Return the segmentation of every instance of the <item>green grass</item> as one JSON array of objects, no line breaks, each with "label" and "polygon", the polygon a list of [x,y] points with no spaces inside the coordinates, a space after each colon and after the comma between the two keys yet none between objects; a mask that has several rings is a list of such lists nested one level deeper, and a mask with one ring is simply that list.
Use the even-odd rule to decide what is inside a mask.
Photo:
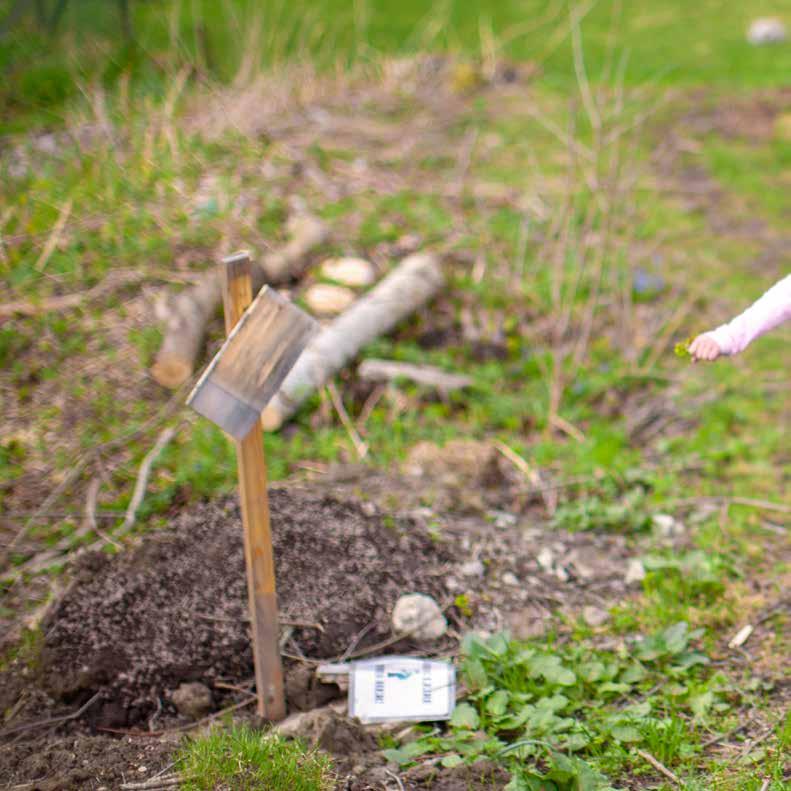
[{"label": "green grass", "polygon": [[253,730],[245,725],[224,729],[217,729],[207,735],[188,740],[176,756],[176,767],[184,779],[180,786],[183,791],[210,791],[223,785],[241,791],[329,791],[335,787],[331,761],[326,755],[305,748],[297,742],[287,740],[275,734]]},{"label": "green grass", "polygon": [[[0,68],[7,73],[0,99],[8,129],[26,117],[56,123],[63,118],[63,107],[80,95],[81,86],[99,81],[110,87],[123,73],[135,74],[134,90],[157,94],[166,90],[168,73],[186,60],[220,79],[229,79],[238,67],[244,49],[238,45],[255,30],[253,57],[268,64],[292,57],[309,57],[327,65],[370,58],[372,53],[397,54],[427,49],[445,49],[475,57],[483,54],[539,62],[549,84],[565,90],[576,81],[570,34],[570,8],[588,10],[581,23],[587,70],[595,81],[608,81],[622,69],[629,84],[720,85],[732,89],[785,84],[791,65],[791,47],[751,47],[744,38],[749,20],[769,13],[791,18],[791,4],[762,0],[747,7],[720,0],[702,0],[693,6],[683,0],[621,2],[606,0],[591,4],[577,4],[562,0],[447,0],[404,0],[395,15],[385,0],[319,0],[309,3],[255,3],[250,0],[201,0],[191,3],[131,3],[135,38],[132,47],[123,41],[115,5],[101,0],[70,2],[58,32],[52,36],[35,24],[32,12],[0,42]],[[11,0],[5,0],[0,9],[8,9]]]}]

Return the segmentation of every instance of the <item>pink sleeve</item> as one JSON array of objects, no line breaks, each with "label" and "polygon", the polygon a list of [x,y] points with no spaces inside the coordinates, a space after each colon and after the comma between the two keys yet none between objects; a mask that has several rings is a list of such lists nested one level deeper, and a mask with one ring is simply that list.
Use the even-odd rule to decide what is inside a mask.
[{"label": "pink sleeve", "polygon": [[708,333],[717,343],[723,354],[732,355],[740,353],[755,339],[784,322],[791,319],[791,275],[788,275],[777,283],[744,312],[729,322]]}]

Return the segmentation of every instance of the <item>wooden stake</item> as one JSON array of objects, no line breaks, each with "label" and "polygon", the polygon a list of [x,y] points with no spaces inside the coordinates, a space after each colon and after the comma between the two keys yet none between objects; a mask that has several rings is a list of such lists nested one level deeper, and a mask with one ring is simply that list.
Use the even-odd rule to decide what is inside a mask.
[{"label": "wooden stake", "polygon": [[[274,561],[271,538],[266,469],[261,426],[257,423],[247,436],[236,443],[245,548],[249,602],[252,632],[258,715],[272,721],[278,721],[286,717],[282,667],[280,659]],[[252,301],[251,259],[247,253],[240,253],[223,260],[223,293],[226,333],[230,333]]]}]

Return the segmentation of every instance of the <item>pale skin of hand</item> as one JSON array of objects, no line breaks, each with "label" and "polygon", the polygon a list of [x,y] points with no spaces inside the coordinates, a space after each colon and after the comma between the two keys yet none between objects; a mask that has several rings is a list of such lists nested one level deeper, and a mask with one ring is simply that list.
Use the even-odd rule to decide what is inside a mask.
[{"label": "pale skin of hand", "polygon": [[707,334],[702,334],[695,338],[690,345],[688,350],[692,357],[693,361],[705,361],[710,362],[716,360],[721,354],[721,350],[715,339]]}]

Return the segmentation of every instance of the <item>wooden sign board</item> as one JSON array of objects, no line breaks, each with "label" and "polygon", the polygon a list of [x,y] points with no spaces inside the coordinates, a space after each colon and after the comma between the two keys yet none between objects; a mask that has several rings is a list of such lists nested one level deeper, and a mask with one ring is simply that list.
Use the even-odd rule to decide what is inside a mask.
[{"label": "wooden sign board", "polygon": [[318,327],[318,323],[303,311],[269,287],[264,286],[236,324],[223,345],[200,378],[186,401],[189,406],[212,421],[237,440],[243,439],[259,421],[262,411],[276,392]]}]

